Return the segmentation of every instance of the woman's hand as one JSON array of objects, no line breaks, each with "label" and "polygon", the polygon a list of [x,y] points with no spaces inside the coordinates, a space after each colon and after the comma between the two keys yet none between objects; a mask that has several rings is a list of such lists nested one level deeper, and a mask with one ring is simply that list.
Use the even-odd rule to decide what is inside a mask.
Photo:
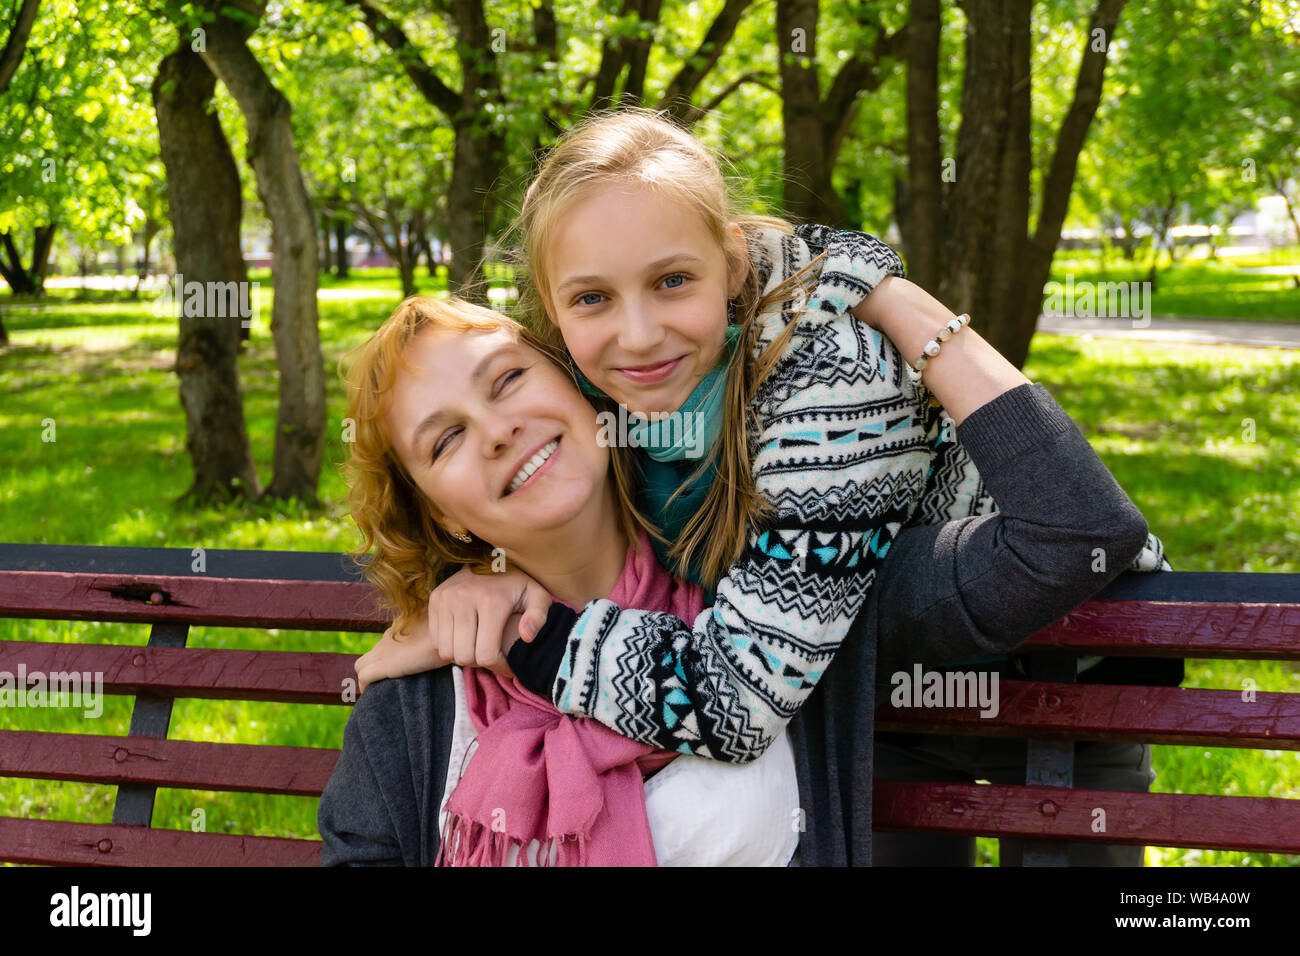
[{"label": "woman's hand", "polygon": [[516,639],[531,641],[545,623],[552,601],[551,595],[528,575],[516,570],[479,575],[466,568],[444,581],[430,596],[428,620],[438,656],[461,666],[481,666],[511,676],[505,658]]}]

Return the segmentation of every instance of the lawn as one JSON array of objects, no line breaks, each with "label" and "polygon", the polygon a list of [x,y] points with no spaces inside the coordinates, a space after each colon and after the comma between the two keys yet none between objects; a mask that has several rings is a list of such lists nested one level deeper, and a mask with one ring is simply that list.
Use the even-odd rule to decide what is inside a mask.
[{"label": "lawn", "polygon": [[[14,347],[0,354],[0,540],[23,542],[342,551],[358,540],[346,512],[341,475],[343,392],[335,373],[338,357],[387,317],[400,298],[395,290],[390,298],[322,298],[320,326],[327,367],[329,423],[319,511],[289,504],[180,512],[167,504],[187,489],[190,478],[175,374],[175,330],[152,314],[148,303],[56,301],[44,308],[5,310]],[[1296,422],[1300,420],[1300,351],[1171,345],[1043,335],[1035,341],[1025,372],[1048,387],[1078,424],[1165,543],[1175,570],[1295,572],[1300,569],[1300,484],[1296,479]],[[337,748],[348,711],[343,707],[181,700],[174,707],[171,738]],[[1300,798],[1300,758],[1293,752],[1156,747],[1157,791],[1245,794]],[[187,829],[200,809],[208,831],[315,837],[315,798],[162,790],[155,809],[154,826]],[[115,787],[0,779],[0,801],[6,815],[109,822]],[[241,364],[246,419],[263,480],[268,480],[276,405],[276,377],[266,309]],[[372,635],[193,628],[190,646],[361,652],[373,642]],[[1237,688],[1248,675],[1265,691],[1300,691],[1300,668],[1289,664],[1189,661],[1187,686]],[[0,620],[0,638],[143,645],[146,626]],[[117,735],[128,732],[131,698],[108,698],[102,718],[87,722],[76,712],[14,710],[6,715],[6,727]],[[1299,865],[1298,857],[1150,849],[1149,862],[1164,865]],[[996,844],[981,840],[981,862],[995,860]],[[373,276],[363,276],[355,288],[384,288]],[[41,440],[52,418],[56,441]]]},{"label": "lawn", "polygon": [[[1157,317],[1234,318],[1256,321],[1300,322],[1300,289],[1289,276],[1250,271],[1261,268],[1289,267],[1300,274],[1300,250],[1284,249],[1265,254],[1227,257],[1216,260],[1184,258],[1177,263],[1170,263],[1167,255],[1162,256],[1154,291],[1150,292],[1150,315]],[[1054,260],[1051,278],[1064,286],[1071,275],[1076,289],[1080,282],[1146,282],[1149,265],[1134,265],[1112,254],[1104,267],[1095,253],[1058,253]]]}]

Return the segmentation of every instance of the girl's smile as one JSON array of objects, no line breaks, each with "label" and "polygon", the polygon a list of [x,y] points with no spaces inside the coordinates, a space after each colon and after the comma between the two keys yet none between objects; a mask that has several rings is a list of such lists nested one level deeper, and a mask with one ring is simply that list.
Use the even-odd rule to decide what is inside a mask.
[{"label": "girl's smile", "polygon": [[684,355],[668,361],[637,367],[629,367],[616,370],[633,381],[633,383],[641,385],[661,383],[668,379],[674,372],[682,366],[683,359],[688,357]]}]

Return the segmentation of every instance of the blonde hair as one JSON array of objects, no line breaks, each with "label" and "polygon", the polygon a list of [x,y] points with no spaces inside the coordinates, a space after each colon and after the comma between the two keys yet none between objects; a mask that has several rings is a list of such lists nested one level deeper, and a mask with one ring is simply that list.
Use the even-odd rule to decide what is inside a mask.
[{"label": "blonde hair", "polygon": [[[398,366],[411,370],[405,354],[414,337],[426,328],[483,333],[503,330],[536,349],[564,370],[570,370],[565,355],[503,314],[454,298],[443,300],[416,296],[406,299],[373,335],[339,359],[339,372],[348,390],[348,416],[355,425],[350,457],[343,467],[348,486],[350,513],[362,535],[364,543],[350,554],[356,560],[375,549],[364,573],[378,591],[382,609],[396,611],[395,632],[403,632],[412,621],[425,614],[429,593],[449,574],[463,566],[481,573],[491,573],[492,544],[476,539],[466,543],[454,538],[440,522],[438,513],[397,456],[384,421],[385,397],[395,382]],[[645,521],[629,504],[627,450],[610,448],[620,525],[631,546],[635,546]]]},{"label": "blonde hair", "polygon": [[[743,552],[751,527],[759,527],[775,513],[772,504],[758,494],[751,466],[759,429],[751,406],[759,385],[771,371],[797,325],[787,317],[786,329],[755,358],[752,354],[758,334],[757,316],[791,297],[800,286],[811,292],[824,254],[764,295],[751,250],[759,229],[791,234],[794,226],[785,219],[742,212],[738,187],[731,186],[721,170],[727,164],[692,134],[664,118],[669,114],[636,107],[592,114],[568,132],[549,152],[525,195],[520,212],[506,236],[520,236],[516,278],[520,293],[518,319],[551,347],[571,358],[549,308],[552,290],[545,260],[558,220],[575,203],[608,186],[630,184],[650,187],[698,212],[708,232],[724,252],[730,275],[748,263],[748,278],[733,302],[741,333],[727,366],[721,439],[672,497],[679,496],[687,485],[715,471],[706,500],[687,523],[678,542],[669,542],[655,527],[649,531],[667,546],[678,571],[688,568],[699,554],[702,583],[711,589]],[[737,241],[728,228],[733,223],[741,228],[744,241]],[[606,398],[595,403],[607,410],[618,407]]]}]

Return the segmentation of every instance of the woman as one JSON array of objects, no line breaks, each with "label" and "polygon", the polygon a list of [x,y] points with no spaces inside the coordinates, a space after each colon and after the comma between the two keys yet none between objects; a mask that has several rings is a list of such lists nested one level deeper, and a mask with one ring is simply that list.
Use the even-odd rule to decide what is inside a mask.
[{"label": "woman", "polygon": [[[451,562],[487,567],[496,561],[528,569],[561,602],[579,607],[593,599],[619,596],[636,605],[694,617],[704,608],[701,590],[670,578],[657,563],[634,514],[621,507],[610,464],[611,449],[599,442],[594,412],[566,374],[505,317],[469,304],[416,298],[407,301],[365,346],[353,368],[350,416],[359,426],[353,453],[353,510],[369,546],[379,546],[368,572],[403,620],[422,605],[438,567]],[[797,786],[790,746],[777,747],[745,767],[729,767],[647,748],[589,720],[564,717],[513,684],[455,670],[434,676],[411,703],[370,690],[349,722],[342,758],[322,799],[320,820],[327,864],[382,857],[409,863],[432,863],[441,851],[461,863],[513,861],[522,850],[533,863],[549,840],[552,862],[785,865],[796,847]],[[425,746],[377,760],[373,749],[391,744],[394,721],[420,734]],[[385,810],[414,825],[410,832],[441,836],[432,844],[406,839],[396,824],[371,825],[368,814]],[[390,800],[389,788],[409,786],[413,777],[399,767],[421,760],[420,789]],[[389,704],[374,730],[376,699]],[[462,776],[471,743],[478,746]]]},{"label": "woman", "polygon": [[[963,417],[960,437],[1003,510],[939,526],[900,529],[867,604],[865,626],[846,639],[814,695],[758,760],[729,768],[740,772],[778,754],[774,779],[787,779],[778,760],[789,743],[800,797],[787,820],[806,863],[869,863],[856,815],[869,821],[872,687],[877,636],[885,661],[955,660],[1008,650],[1028,634],[1072,609],[1118,574],[1147,541],[1147,525],[1071,422],[1045,391],[1026,382],[1004,391]],[[618,546],[608,532],[625,521],[607,502],[623,497],[600,482],[594,411],[539,353],[526,368],[524,353],[506,350],[474,379],[453,335],[436,364],[442,371],[395,405],[396,419],[385,416],[385,395],[401,378],[392,368],[354,368],[350,415],[358,424],[353,467],[370,478],[354,483],[353,510],[370,546],[379,548],[369,574],[400,612],[397,629],[419,618],[440,566],[452,562],[489,564],[494,556],[517,561],[564,603],[589,601],[617,577]],[[320,804],[324,863],[429,863],[438,857],[439,818],[455,727],[455,684],[444,669],[380,683],[366,692],[349,722],[342,759]],[[551,401],[503,416],[504,400],[529,387],[519,369],[548,385]],[[472,381],[500,390],[426,425],[442,401],[465,401]],[[1108,550],[1112,572],[1095,572],[1074,553],[1082,542]],[[753,814],[770,840],[782,810],[768,807]],[[697,765],[715,774],[724,768],[696,757]],[[573,392],[564,399],[554,375]]]}]

